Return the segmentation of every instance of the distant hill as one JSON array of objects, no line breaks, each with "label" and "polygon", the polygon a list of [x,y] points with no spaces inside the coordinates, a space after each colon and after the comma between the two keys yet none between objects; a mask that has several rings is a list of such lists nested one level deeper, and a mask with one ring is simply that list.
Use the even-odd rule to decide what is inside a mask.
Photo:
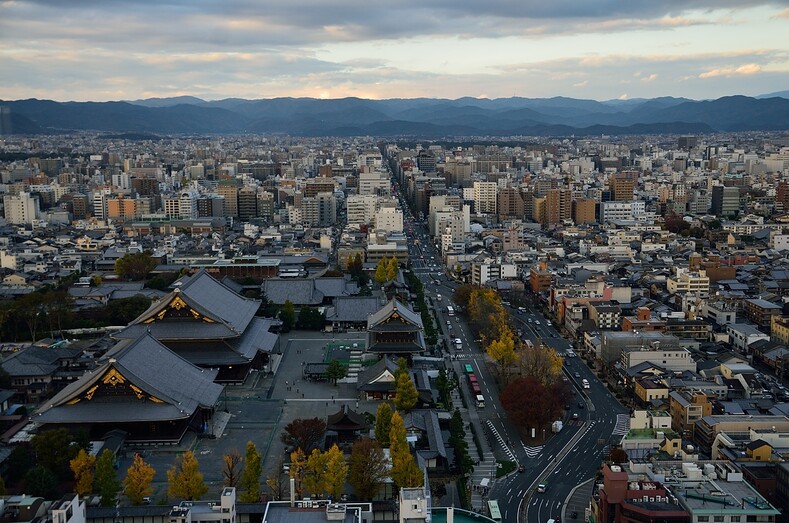
[{"label": "distant hill", "polygon": [[789,99],[789,90],[783,90],[785,91],[780,91],[772,93],[765,94],[757,96],[756,98],[762,99],[767,98],[772,98],[777,97]]},{"label": "distant hill", "polygon": [[668,97],[650,99],[598,101],[560,97],[537,99],[515,97],[496,99],[461,98],[456,100],[426,98],[375,100],[348,98],[327,100],[308,98],[283,98],[250,100],[234,98],[212,101],[186,96],[172,98],[156,98],[126,102],[58,102],[34,99],[0,102],[5,109],[1,132],[23,134],[62,132],[72,130],[88,130],[144,136],[175,134],[285,133],[297,136],[354,135],[434,137],[465,136],[562,135],[688,133],[757,130],[789,130],[789,98],[774,96],[763,98],[734,96],[702,101]]}]

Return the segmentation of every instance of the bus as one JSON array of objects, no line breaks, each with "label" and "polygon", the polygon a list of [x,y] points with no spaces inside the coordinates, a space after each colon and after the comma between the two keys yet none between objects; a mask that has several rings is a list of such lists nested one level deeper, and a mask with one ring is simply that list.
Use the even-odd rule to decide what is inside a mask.
[{"label": "bus", "polygon": [[472,374],[473,372],[473,368],[471,364],[465,364],[464,369],[467,375],[468,374]]},{"label": "bus", "polygon": [[454,308],[451,306],[447,306],[447,315],[450,316],[454,316],[455,314]]},{"label": "bus", "polygon": [[490,519],[497,522],[501,522],[502,518],[498,504],[496,500],[488,500],[488,508],[490,515]]},{"label": "bus", "polygon": [[481,389],[476,377],[473,373],[468,375],[469,386],[471,391],[473,395],[481,395]]}]

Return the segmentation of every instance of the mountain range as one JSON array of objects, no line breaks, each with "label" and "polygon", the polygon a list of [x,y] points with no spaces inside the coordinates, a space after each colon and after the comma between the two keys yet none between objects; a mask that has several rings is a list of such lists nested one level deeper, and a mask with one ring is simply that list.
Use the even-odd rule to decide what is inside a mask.
[{"label": "mountain range", "polygon": [[789,130],[789,90],[758,97],[733,96],[701,101],[673,97],[600,101],[562,97],[481,99],[468,97],[453,100],[427,98],[374,100],[355,98],[329,99],[300,98],[248,99],[230,98],[211,102],[190,96],[107,102],[61,102],[33,99],[0,102],[0,134],[34,134],[88,130],[115,133],[192,134],[287,134],[297,136],[412,136],[426,138],[456,136],[588,136],[606,134],[672,134],[764,130]]}]

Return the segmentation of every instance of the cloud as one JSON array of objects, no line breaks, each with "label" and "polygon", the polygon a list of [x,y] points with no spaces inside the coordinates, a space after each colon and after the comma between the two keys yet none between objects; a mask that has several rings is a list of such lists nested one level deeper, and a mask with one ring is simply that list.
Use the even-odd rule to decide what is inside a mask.
[{"label": "cloud", "polygon": [[580,88],[580,87],[584,87],[589,83],[587,82],[589,81],[586,80],[576,83],[573,84],[573,87]]},{"label": "cloud", "polygon": [[773,15],[772,19],[789,19],[789,8],[787,8],[774,15]]},{"label": "cloud", "polygon": [[751,75],[756,74],[762,71],[762,67],[758,64],[754,63],[749,63],[735,68],[733,67],[728,67],[713,69],[699,74],[699,78],[704,79],[725,76],[723,77],[728,77],[740,75]]},{"label": "cloud", "polygon": [[628,93],[624,93],[617,98],[619,100],[626,100],[630,97],[628,97]]},{"label": "cloud", "polygon": [[647,76],[639,78],[643,82],[651,82],[655,81],[658,77],[658,74],[654,73]]}]

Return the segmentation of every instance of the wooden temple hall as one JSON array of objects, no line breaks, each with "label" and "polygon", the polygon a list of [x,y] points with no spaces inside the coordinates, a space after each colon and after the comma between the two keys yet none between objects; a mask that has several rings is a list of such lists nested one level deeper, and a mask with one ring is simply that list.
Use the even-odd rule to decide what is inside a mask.
[{"label": "wooden temple hall", "polygon": [[279,338],[273,331],[279,329],[279,320],[255,316],[262,302],[240,295],[201,269],[193,275],[185,276],[176,282],[174,290],[154,304],[125,328],[114,335],[116,339],[137,339],[147,333],[184,359],[201,368],[218,370],[216,381],[220,383],[242,383],[253,369],[262,369],[268,361],[269,354],[278,348]]},{"label": "wooden temple hall", "polygon": [[420,315],[409,308],[398,300],[393,298],[378,311],[368,316],[367,327],[367,351],[382,356],[386,355],[410,357],[424,352],[426,347],[423,330],[423,325]]},{"label": "wooden temple hall", "polygon": [[189,429],[199,433],[213,431],[213,415],[224,387],[214,382],[219,370],[199,368],[173,352],[147,333],[134,340],[121,340],[109,350],[100,366],[69,385],[46,403],[32,416],[31,420],[44,425],[46,429],[63,427],[71,431],[85,427],[93,438],[99,438],[111,431],[119,429],[127,433],[126,441],[141,443],[178,443]]}]

